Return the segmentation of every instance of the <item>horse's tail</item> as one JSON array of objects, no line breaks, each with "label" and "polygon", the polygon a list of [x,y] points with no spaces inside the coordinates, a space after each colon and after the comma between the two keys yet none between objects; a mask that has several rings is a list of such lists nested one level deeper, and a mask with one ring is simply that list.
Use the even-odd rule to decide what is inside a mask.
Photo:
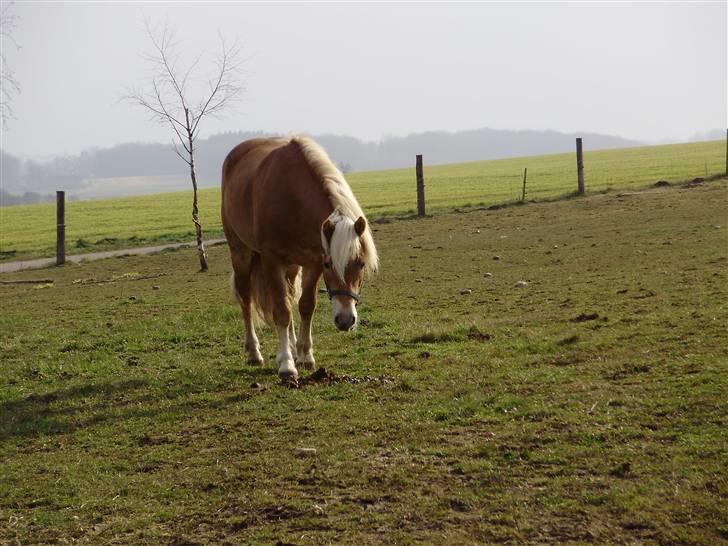
[{"label": "horse's tail", "polygon": [[[274,281],[262,271],[260,256],[256,253],[252,260],[250,271],[250,294],[252,319],[258,324],[264,323],[275,328],[274,315]],[[291,313],[301,296],[301,268],[297,266],[290,266],[285,272],[284,284],[285,288],[285,303]],[[231,290],[234,297],[240,302],[241,299],[236,287],[233,274],[231,278]]]}]

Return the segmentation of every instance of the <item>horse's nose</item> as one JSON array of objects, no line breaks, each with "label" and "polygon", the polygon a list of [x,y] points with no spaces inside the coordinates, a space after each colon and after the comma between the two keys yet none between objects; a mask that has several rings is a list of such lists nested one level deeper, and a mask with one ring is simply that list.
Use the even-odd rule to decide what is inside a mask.
[{"label": "horse's nose", "polygon": [[336,316],[334,321],[337,328],[341,331],[346,331],[350,330],[354,325],[356,318],[351,314],[343,314],[343,313]]}]

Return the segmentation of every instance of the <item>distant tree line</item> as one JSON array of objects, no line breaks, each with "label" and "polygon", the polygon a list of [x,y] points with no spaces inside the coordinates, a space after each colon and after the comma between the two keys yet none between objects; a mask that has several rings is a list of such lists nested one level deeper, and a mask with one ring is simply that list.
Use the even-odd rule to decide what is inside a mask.
[{"label": "distant tree line", "polygon": [[[35,192],[27,191],[21,194],[12,194],[0,188],[0,206],[8,206],[30,204],[48,203],[56,201],[56,194],[42,194]],[[66,197],[66,200],[74,201],[78,198],[72,195]]]},{"label": "distant tree line", "polygon": [[27,191],[21,194],[11,194],[0,188],[0,206],[8,206],[26,204],[35,204],[48,202],[52,202],[55,198],[55,196],[51,194],[42,194]]},{"label": "distant tree line", "polygon": [[[479,129],[459,132],[429,132],[400,137],[389,137],[377,142],[364,142],[353,137],[336,135],[319,135],[313,137],[321,143],[338,166],[345,171],[362,171],[413,166],[415,154],[423,154],[428,165],[482,160],[573,151],[575,135],[552,131]],[[0,173],[3,191],[11,193],[48,192],[63,189],[71,191],[84,188],[90,180],[134,176],[187,175],[187,165],[180,162],[171,145],[156,143],[124,143],[105,149],[89,149],[76,156],[59,157],[43,162],[30,160],[24,161],[0,150]],[[261,132],[226,132],[198,141],[198,162],[200,186],[213,186],[219,184],[221,166],[225,156],[237,143],[250,138],[274,135]],[[636,146],[642,143],[618,137],[581,133],[589,150]]]}]

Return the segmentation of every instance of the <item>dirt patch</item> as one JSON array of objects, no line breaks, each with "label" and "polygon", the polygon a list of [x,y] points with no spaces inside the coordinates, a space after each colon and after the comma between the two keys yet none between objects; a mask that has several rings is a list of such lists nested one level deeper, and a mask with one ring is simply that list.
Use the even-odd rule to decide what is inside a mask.
[{"label": "dirt patch", "polygon": [[490,334],[481,332],[480,330],[475,327],[471,327],[467,333],[467,339],[482,342],[488,341],[492,338]]},{"label": "dirt patch", "polygon": [[615,477],[624,478],[629,476],[631,471],[631,464],[628,462],[624,462],[611,469],[609,472],[610,475]]},{"label": "dirt patch", "polygon": [[279,521],[298,518],[306,514],[304,512],[292,506],[283,505],[281,506],[272,506],[264,508],[258,511],[256,515],[267,521]]},{"label": "dirt patch", "polygon": [[394,383],[394,379],[382,375],[374,377],[370,376],[355,377],[344,374],[339,375],[323,367],[316,370],[308,376],[300,377],[297,380],[291,379],[282,380],[282,385],[293,389],[319,385],[331,385],[340,383],[357,384],[378,384],[382,385],[387,384]]},{"label": "dirt patch", "polygon": [[54,393],[48,393],[41,395],[36,394],[32,393],[26,397],[26,401],[31,402],[49,403],[58,400],[58,395]]},{"label": "dirt patch", "polygon": [[183,536],[174,536],[171,540],[170,544],[173,546],[201,546],[202,543],[194,541]]},{"label": "dirt patch", "polygon": [[600,314],[596,313],[592,313],[588,314],[582,313],[576,317],[573,318],[569,321],[576,323],[584,322],[598,319]]},{"label": "dirt patch", "polygon": [[636,299],[644,299],[656,296],[655,292],[651,290],[643,288],[640,288],[639,293],[640,291],[640,293],[632,298]]},{"label": "dirt patch", "polygon": [[576,343],[579,339],[578,335],[571,335],[558,341],[558,345],[570,345]]},{"label": "dirt patch", "polygon": [[427,332],[423,334],[415,337],[410,340],[411,344],[426,343],[430,344],[439,343],[448,343],[462,340],[462,337],[452,333],[444,332]]},{"label": "dirt patch", "polygon": [[166,436],[152,436],[145,434],[139,438],[137,442],[139,446],[150,446],[166,444],[172,441]]}]

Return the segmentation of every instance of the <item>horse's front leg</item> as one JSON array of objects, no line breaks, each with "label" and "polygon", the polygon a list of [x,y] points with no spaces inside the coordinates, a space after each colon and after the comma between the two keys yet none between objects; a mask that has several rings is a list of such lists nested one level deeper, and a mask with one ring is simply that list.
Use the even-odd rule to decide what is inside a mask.
[{"label": "horse's front leg", "polygon": [[[291,343],[289,334],[290,328],[290,324],[281,324],[276,319],[276,328],[279,340],[279,347],[276,360],[278,365],[278,375],[283,380],[293,379],[294,380],[298,378],[298,374],[291,349]],[[290,321],[290,312],[289,319]]]},{"label": "horse's front leg", "polygon": [[291,351],[293,359],[297,362],[297,340],[295,331],[295,327],[294,320],[292,314],[290,325],[289,323],[288,331],[289,347]]},{"label": "horse's front leg", "polygon": [[320,264],[304,267],[303,271],[301,296],[299,302],[299,309],[301,320],[299,335],[297,343],[297,364],[306,369],[313,369],[315,365],[312,346],[312,318],[316,307],[317,289],[318,281],[322,272]]},{"label": "horse's front leg", "polygon": [[[286,276],[288,292],[288,300],[292,306],[295,302],[296,286],[301,269],[301,267],[296,265],[290,265],[286,272]],[[288,331],[289,345],[294,361],[297,361],[297,340],[295,330],[295,325],[292,313]]]}]

